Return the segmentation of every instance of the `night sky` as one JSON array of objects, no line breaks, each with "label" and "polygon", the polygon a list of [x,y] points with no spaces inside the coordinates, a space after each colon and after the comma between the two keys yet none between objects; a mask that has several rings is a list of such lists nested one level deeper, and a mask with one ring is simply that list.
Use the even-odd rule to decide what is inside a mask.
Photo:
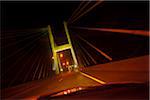
[{"label": "night sky", "polygon": [[[79,4],[81,2],[75,1],[68,2],[68,1],[57,2],[42,2],[38,1],[40,2],[2,2],[2,28],[16,29],[21,28],[34,28],[45,27],[49,24],[53,24],[60,23],[65,20],[69,20],[68,19]],[[84,16],[79,20],[74,23],[73,25],[84,26],[90,26],[105,27],[103,26],[112,27],[119,27],[144,29],[148,30],[148,2],[144,1],[135,1],[137,2],[131,1],[127,1],[121,2],[123,1],[118,2],[108,1],[102,3],[96,8],[94,9],[89,13]]]},{"label": "night sky", "polygon": [[[2,29],[1,35],[2,47],[1,45],[2,53],[2,62],[1,60],[2,68],[2,76],[1,83],[3,84],[2,88],[11,86],[34,80],[37,80],[53,76],[54,75],[51,68],[52,61],[51,60],[52,55],[48,37],[48,33],[47,30],[41,31],[40,28],[46,28],[50,23],[55,31],[55,38],[62,42],[66,41],[65,36],[60,34],[64,32],[61,31],[63,20],[67,21],[70,17],[73,12],[78,6],[81,3],[78,1],[74,1],[66,2],[68,1],[56,2],[25,2],[2,2]],[[90,53],[94,57],[98,64],[104,63],[108,63],[109,61],[96,51],[90,47],[77,37],[77,34],[81,36],[113,58],[113,61],[115,61],[149,54],[149,37],[143,36],[125,34],[117,33],[104,32],[94,31],[89,31],[71,28],[74,26],[92,27],[109,28],[119,28],[124,29],[149,30],[149,16],[148,7],[149,9],[148,1],[123,1],[117,2],[111,1],[102,2],[102,3],[91,11],[75,22],[68,25],[69,30],[73,44],[74,49],[79,61],[80,56],[84,57],[81,51],[85,53],[82,47]],[[95,64],[93,63],[85,64],[86,67],[88,67]],[[79,62],[81,64],[85,58],[80,58],[83,60]],[[85,54],[85,55],[90,62],[90,58]],[[40,77],[38,73],[42,73]],[[37,67],[41,65],[43,67]]]},{"label": "night sky", "polygon": [[12,29],[25,28],[30,28],[47,27],[48,24],[62,22],[60,21],[67,20],[70,16],[71,14],[76,8],[80,2],[69,2],[65,1],[59,2],[42,2],[38,1],[40,2],[2,2],[5,4],[2,4],[2,9],[3,27]]}]

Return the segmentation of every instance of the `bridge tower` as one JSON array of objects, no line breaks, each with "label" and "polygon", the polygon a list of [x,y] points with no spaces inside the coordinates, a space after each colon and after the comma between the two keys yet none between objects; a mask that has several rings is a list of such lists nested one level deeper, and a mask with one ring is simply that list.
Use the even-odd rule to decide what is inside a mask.
[{"label": "bridge tower", "polygon": [[74,50],[71,42],[70,36],[68,31],[67,24],[66,22],[62,23],[64,24],[64,27],[68,42],[69,43],[57,46],[54,40],[54,38],[52,34],[53,33],[50,25],[48,25],[48,29],[50,42],[52,50],[53,56],[53,68],[52,66],[53,70],[57,73],[55,74],[59,74],[62,70],[63,72],[62,65],[60,64],[60,62],[61,64],[60,59],[57,54],[58,52],[63,51],[69,49],[70,49],[73,60],[74,63],[72,67],[73,67],[74,70],[77,70],[78,68],[78,64]]}]

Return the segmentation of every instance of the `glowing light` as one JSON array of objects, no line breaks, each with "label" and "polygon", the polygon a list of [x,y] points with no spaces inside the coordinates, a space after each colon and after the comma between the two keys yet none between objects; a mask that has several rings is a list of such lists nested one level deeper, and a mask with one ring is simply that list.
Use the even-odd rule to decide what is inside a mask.
[{"label": "glowing light", "polygon": [[61,71],[63,71],[62,67],[60,70]]},{"label": "glowing light", "polygon": [[82,90],[82,88],[80,87],[77,89]]},{"label": "glowing light", "polygon": [[71,89],[71,92],[76,92],[76,88],[72,88],[74,89]]},{"label": "glowing light", "polygon": [[72,91],[68,90],[66,91],[69,93]]},{"label": "glowing light", "polygon": [[54,59],[54,57],[51,58]]},{"label": "glowing light", "polygon": [[63,54],[60,54],[61,59],[63,56]]},{"label": "glowing light", "polygon": [[75,69],[77,66],[78,65],[74,65]]},{"label": "glowing light", "polygon": [[65,96],[67,93],[65,90],[64,92]]},{"label": "glowing light", "polygon": [[63,66],[65,66],[65,63],[62,63]]},{"label": "glowing light", "polygon": [[67,60],[66,65],[69,65],[69,62]]}]

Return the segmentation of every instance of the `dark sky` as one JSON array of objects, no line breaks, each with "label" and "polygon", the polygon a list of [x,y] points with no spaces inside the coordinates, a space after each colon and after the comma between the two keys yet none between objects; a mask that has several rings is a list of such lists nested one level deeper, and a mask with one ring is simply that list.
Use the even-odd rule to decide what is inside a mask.
[{"label": "dark sky", "polygon": [[80,2],[57,2],[59,1],[55,2],[50,1],[52,2],[2,2],[2,11],[3,27],[11,28],[21,28],[44,27],[51,23],[54,23],[69,19],[70,14],[75,10],[79,3]]},{"label": "dark sky", "polygon": [[83,26],[100,27],[105,27],[120,28],[137,29],[143,30],[147,30],[149,29],[148,25],[149,25],[148,21],[149,17],[149,12],[148,7],[149,9],[148,2],[138,1],[118,1],[120,2],[114,1],[104,1],[104,2],[100,4],[97,8],[93,9],[90,13],[87,14],[75,23],[78,26]]},{"label": "dark sky", "polygon": [[[8,29],[29,28],[44,27],[48,25],[49,24],[59,23],[64,20],[67,20],[71,15],[75,9],[76,9],[80,2],[78,1],[70,1],[54,2],[50,1],[52,2],[2,2],[2,28],[4,27]],[[141,29],[148,29],[148,1],[123,1],[104,1],[104,2],[100,4],[97,8],[94,9],[89,13],[84,16],[79,20],[78,20],[72,25],[83,26],[91,26],[95,27],[96,26],[98,27],[104,25],[102,26],[111,27],[118,27],[118,26],[122,27],[135,28],[135,27]]]}]

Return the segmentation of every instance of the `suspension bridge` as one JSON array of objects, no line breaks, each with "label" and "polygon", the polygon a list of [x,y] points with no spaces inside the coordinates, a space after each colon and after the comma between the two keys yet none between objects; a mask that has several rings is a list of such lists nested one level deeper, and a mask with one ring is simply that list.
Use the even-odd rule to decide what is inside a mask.
[{"label": "suspension bridge", "polygon": [[1,65],[7,67],[2,67],[1,81],[2,85],[1,90],[2,98],[9,99],[23,98],[24,99],[36,99],[43,95],[49,94],[70,88],[74,87],[78,87],[95,86],[113,83],[138,82],[147,82],[149,74],[149,56],[148,49],[149,31],[144,30],[132,29],[126,29],[103,27],[92,27],[74,26],[73,24],[88,13],[93,12],[91,11],[104,2],[100,0],[92,3],[90,1],[84,2],[86,1],[81,2],[77,8],[75,9],[70,18],[66,21],[60,23],[61,28],[57,29],[55,25],[51,24],[45,27],[21,30],[2,31],[1,38],[2,43],[1,47],[2,53]]}]

